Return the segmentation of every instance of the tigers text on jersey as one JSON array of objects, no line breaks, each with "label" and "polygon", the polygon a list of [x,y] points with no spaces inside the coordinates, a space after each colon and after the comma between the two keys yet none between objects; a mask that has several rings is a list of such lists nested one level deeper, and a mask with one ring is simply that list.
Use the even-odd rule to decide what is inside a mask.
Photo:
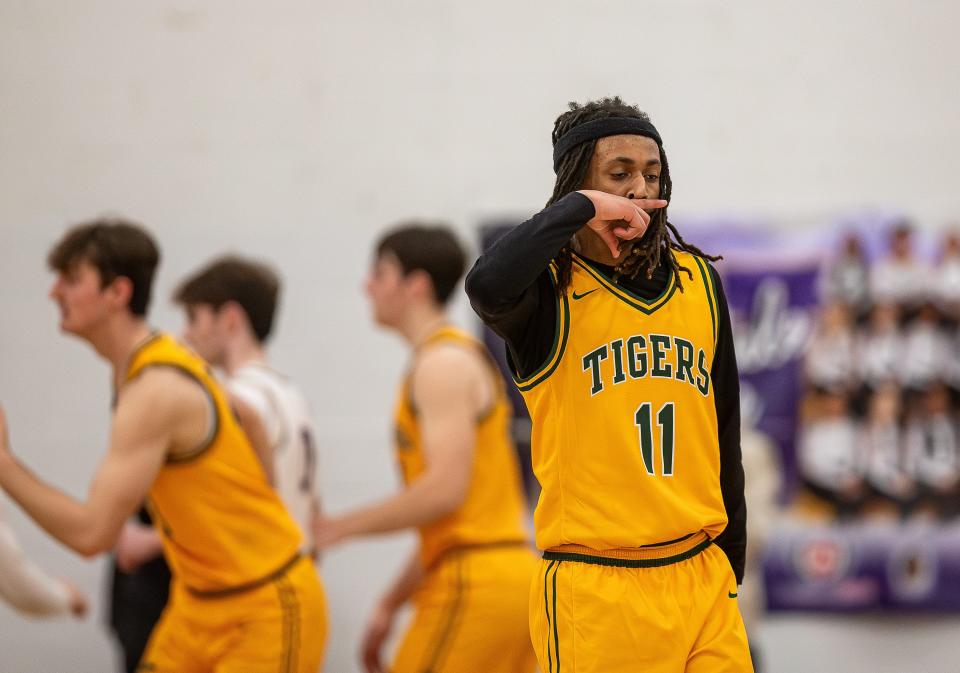
[{"label": "tigers text on jersey", "polygon": [[315,430],[309,407],[300,389],[284,376],[263,363],[249,363],[237,369],[227,382],[228,390],[256,410],[265,427],[273,451],[275,471],[275,487],[304,535],[304,550],[309,552],[314,548],[311,518],[313,505],[317,498],[316,485],[316,465]]},{"label": "tigers text on jersey", "polygon": [[[497,387],[492,408],[477,424],[471,476],[467,494],[462,504],[455,511],[439,520],[420,527],[422,566],[429,567],[446,551],[458,547],[508,542],[521,542],[528,538],[523,526],[524,499],[517,454],[509,435],[509,427],[512,411],[500,377],[484,347],[468,334],[458,329],[447,327],[439,330],[425,342],[424,347],[445,343],[458,344],[475,351],[490,362],[490,374]],[[416,411],[413,405],[409,375],[402,383],[395,411],[396,454],[406,484],[415,481],[426,469],[426,459]]]},{"label": "tigers text on jersey", "polygon": [[214,414],[213,427],[209,439],[188,456],[170,456],[159,472],[149,492],[149,507],[156,529],[160,531],[165,555],[177,580],[193,591],[200,593],[225,591],[260,581],[290,563],[298,552],[302,539],[297,526],[268,482],[259,460],[230,407],[224,391],[201,359],[169,335],[157,332],[131,356],[125,379],[127,383],[149,367],[169,367],[180,371],[200,385],[210,400]]},{"label": "tigers text on jersey", "polygon": [[532,418],[532,453],[534,469],[542,488],[535,518],[537,545],[541,550],[573,544],[597,550],[628,549],[675,540],[702,530],[715,539],[728,523],[719,480],[720,459],[715,400],[710,374],[717,338],[717,299],[711,273],[704,259],[674,250],[678,263],[692,272],[692,279],[684,273],[682,292],[672,276],[661,296],[647,301],[613,283],[587,260],[574,254],[570,284],[558,299],[556,341],[547,362],[535,374],[516,381]]}]

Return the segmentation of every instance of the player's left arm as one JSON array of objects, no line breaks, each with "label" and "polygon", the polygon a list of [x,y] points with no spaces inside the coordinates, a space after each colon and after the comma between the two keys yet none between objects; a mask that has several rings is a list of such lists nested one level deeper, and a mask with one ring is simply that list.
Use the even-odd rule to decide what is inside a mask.
[{"label": "player's left arm", "polygon": [[743,580],[746,552],[746,525],[747,515],[744,491],[744,474],[741,455],[740,430],[739,378],[729,310],[718,273],[711,267],[711,272],[716,290],[718,307],[718,337],[711,372],[717,416],[720,459],[720,484],[728,522],[726,528],[716,539],[716,544],[726,553],[739,585]]},{"label": "player's left arm", "polygon": [[420,356],[412,380],[412,392],[424,445],[426,468],[420,476],[401,492],[379,503],[333,518],[321,517],[317,532],[317,544],[321,548],[350,537],[389,532],[422,525],[439,519],[455,510],[463,503],[469,487],[476,437],[476,423],[484,408],[483,369],[475,354],[456,346],[435,346]]},{"label": "player's left arm", "polygon": [[180,375],[172,372],[149,371],[125,386],[119,399],[111,431],[110,446],[95,475],[85,501],[80,501],[41,480],[15,458],[10,449],[5,418],[0,410],[0,486],[50,535],[85,557],[92,557],[113,547],[127,518],[140,507],[166,457],[181,405],[174,387],[164,385]]}]

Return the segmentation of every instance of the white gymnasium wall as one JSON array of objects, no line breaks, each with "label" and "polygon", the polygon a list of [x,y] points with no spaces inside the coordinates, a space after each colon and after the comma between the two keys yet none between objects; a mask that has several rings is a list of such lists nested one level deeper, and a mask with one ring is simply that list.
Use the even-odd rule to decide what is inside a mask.
[{"label": "white gymnasium wall", "polygon": [[[675,211],[696,214],[736,213],[800,222],[869,205],[908,212],[932,228],[959,214],[955,184],[960,148],[958,58],[953,48],[960,9],[954,2],[882,0],[802,3],[679,1],[380,2],[92,1],[38,3],[4,0],[0,6],[0,397],[9,414],[15,451],[44,477],[80,497],[105,444],[109,399],[108,370],[86,347],[58,335],[43,255],[67,224],[108,211],[135,217],[155,230],[164,250],[152,321],[179,330],[181,319],[167,300],[177,279],[213,254],[229,249],[271,258],[282,271],[288,286],[273,353],[278,364],[301,381],[317,410],[326,503],[334,512],[394,489],[387,414],[405,353],[397,339],[372,330],[360,286],[373,240],[387,225],[409,216],[447,217],[472,242],[475,225],[485,217],[538,210],[551,188],[549,131],[566,102],[618,93],[649,111],[665,138],[675,182]],[[948,635],[958,622],[882,622],[779,619],[760,635],[773,671],[948,671],[957,652]],[[76,578],[96,598],[97,610],[85,623],[34,624],[0,606],[0,673],[105,672],[113,665],[103,626],[106,564],[80,560],[49,540],[7,502],[3,503],[30,554],[52,572]],[[333,625],[326,671],[356,671],[354,652],[366,612],[412,540],[401,536],[345,546],[324,561]],[[925,663],[907,654],[916,644],[930,655]],[[462,300],[454,310],[463,323],[472,319]]]}]

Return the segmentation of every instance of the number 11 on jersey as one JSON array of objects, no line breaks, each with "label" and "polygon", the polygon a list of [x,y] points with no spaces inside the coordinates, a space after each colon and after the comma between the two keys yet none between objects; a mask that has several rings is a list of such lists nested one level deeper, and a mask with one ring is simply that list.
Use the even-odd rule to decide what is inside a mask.
[{"label": "number 11 on jersey", "polygon": [[[674,466],[674,402],[668,402],[663,405],[657,413],[657,424],[660,430],[660,447],[662,472],[663,476],[673,476]],[[648,401],[639,406],[635,414],[635,423],[638,427],[641,456],[646,470],[649,475],[655,476],[653,441],[652,406]]]}]

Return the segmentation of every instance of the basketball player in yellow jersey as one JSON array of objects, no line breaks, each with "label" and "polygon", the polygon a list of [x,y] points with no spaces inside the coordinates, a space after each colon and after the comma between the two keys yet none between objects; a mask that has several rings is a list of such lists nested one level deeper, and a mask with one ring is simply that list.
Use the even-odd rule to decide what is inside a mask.
[{"label": "basketball player in yellow jersey", "polygon": [[72,228],[50,253],[49,264],[59,275],[50,293],[62,312],[61,329],[85,340],[111,365],[116,396],[110,443],[85,500],[79,501],[41,481],[11,455],[4,419],[0,415],[0,485],[48,533],[87,558],[113,548],[125,520],[147,499],[174,577],[169,604],[153,634],[138,670],[160,673],[315,673],[320,667],[326,627],[324,597],[313,565],[299,554],[301,535],[269,483],[253,447],[241,428],[224,393],[201,360],[171,337],[151,330],[144,319],[159,253],[150,236],[140,227],[121,221],[97,221]]},{"label": "basketball player in yellow jersey", "polygon": [[535,516],[536,538],[544,558],[531,592],[530,629],[542,671],[549,673],[716,673],[752,671],[745,631],[736,601],[743,570],[746,519],[739,440],[738,380],[729,316],[720,284],[709,257],[684,241],[665,215],[672,186],[660,135],[645,114],[614,97],[576,106],[558,118],[553,134],[556,186],[546,209],[499,240],[476,264],[467,279],[466,289],[480,317],[505,338],[516,381],[531,414],[533,463],[542,491]]},{"label": "basketball player in yellow jersey", "polygon": [[[373,268],[366,285],[377,323],[400,334],[413,350],[408,372],[400,387],[395,416],[396,454],[406,486],[402,492],[379,503],[330,519],[322,519],[317,534],[318,545],[327,547],[348,538],[417,527],[421,545],[380,602],[369,624],[361,652],[367,673],[532,673],[537,665],[526,627],[527,592],[537,564],[524,532],[524,500],[517,457],[507,431],[511,413],[503,385],[490,356],[479,342],[449,324],[443,308],[464,271],[464,254],[454,236],[444,227],[407,226],[393,231],[379,242]],[[389,669],[382,665],[380,652],[397,611],[407,600],[412,600],[416,612]]]},{"label": "basketball player in yellow jersey", "polygon": [[[320,507],[315,478],[316,466],[315,429],[307,401],[296,384],[269,365],[265,346],[272,335],[281,288],[280,278],[268,265],[252,260],[234,256],[223,256],[214,260],[182,282],[174,295],[175,301],[183,306],[186,315],[185,342],[202,358],[225,375],[222,382],[233,400],[242,401],[263,428],[267,442],[255,448],[267,450],[260,457],[269,479],[303,534],[303,553],[314,557],[312,522]],[[131,522],[124,528],[117,551],[118,560],[126,572],[162,553],[160,537],[153,527]]]}]

